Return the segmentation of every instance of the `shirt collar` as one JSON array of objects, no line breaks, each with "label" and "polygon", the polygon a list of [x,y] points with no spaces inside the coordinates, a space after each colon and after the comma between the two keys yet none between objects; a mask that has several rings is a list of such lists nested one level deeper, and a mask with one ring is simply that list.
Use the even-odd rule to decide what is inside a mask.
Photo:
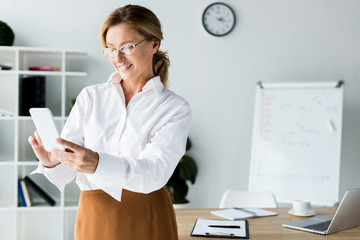
[{"label": "shirt collar", "polygon": [[118,71],[117,73],[116,71],[112,73],[109,78],[107,82],[110,83],[112,82],[113,84],[120,83],[122,79],[121,78],[119,74],[118,75]]},{"label": "shirt collar", "polygon": [[155,76],[155,77],[149,80],[142,89],[144,91],[145,91],[149,90],[154,89],[158,97],[162,94],[164,87],[159,76]]},{"label": "shirt collar", "polygon": [[[155,77],[151,79],[146,83],[142,89],[142,91],[147,91],[153,89],[156,93],[159,98],[165,88],[164,85],[163,85],[159,76],[155,76]],[[111,74],[108,80],[108,82],[112,82],[114,84],[119,84],[122,80],[118,72],[115,72]]]}]

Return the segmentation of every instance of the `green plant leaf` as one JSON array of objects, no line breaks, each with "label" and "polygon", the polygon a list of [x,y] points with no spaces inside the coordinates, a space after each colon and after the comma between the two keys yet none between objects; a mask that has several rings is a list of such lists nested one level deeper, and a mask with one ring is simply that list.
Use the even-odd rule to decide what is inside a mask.
[{"label": "green plant leaf", "polygon": [[12,46],[14,42],[15,36],[14,32],[13,31],[10,26],[8,26],[5,22],[1,21],[0,22],[0,46]]},{"label": "green plant leaf", "polygon": [[181,178],[180,177],[180,169],[179,164],[178,164],[174,171],[172,175],[166,184],[166,186],[170,187],[170,188],[175,184],[176,184],[177,179]]},{"label": "green plant leaf", "polygon": [[186,155],[184,155],[180,161],[179,163],[180,173],[180,178],[191,181],[192,184],[194,184],[196,179],[198,168],[197,170],[197,166],[194,160],[190,157]]},{"label": "green plant leaf", "polygon": [[185,181],[181,179],[177,179],[177,181],[175,181],[172,187],[173,187],[173,190],[175,203],[182,202],[185,198],[187,194],[189,189]]},{"label": "green plant leaf", "polygon": [[[168,181],[165,186],[170,194],[173,203],[180,203],[187,202],[186,198],[189,188],[187,180],[194,184],[195,182],[198,171],[198,168],[196,163],[195,163],[194,159],[186,155],[184,155],[180,160],[174,171],[172,175]],[[192,147],[192,143],[190,139],[191,138],[187,138],[186,146],[186,150],[188,150]]]},{"label": "green plant leaf", "polygon": [[186,151],[190,150],[192,146],[192,143],[189,137],[187,138],[186,147]]}]

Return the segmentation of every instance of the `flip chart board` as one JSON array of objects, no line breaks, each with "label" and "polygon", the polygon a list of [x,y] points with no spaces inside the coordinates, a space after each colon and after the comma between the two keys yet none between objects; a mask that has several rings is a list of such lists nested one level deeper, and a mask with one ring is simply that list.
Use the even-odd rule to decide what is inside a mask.
[{"label": "flip chart board", "polygon": [[328,83],[295,83],[269,84],[259,83],[256,89],[256,97],[249,184],[249,191],[272,191],[279,202],[288,203],[296,199],[309,200],[314,204],[332,206],[339,200],[339,184],[343,101],[343,81]]}]

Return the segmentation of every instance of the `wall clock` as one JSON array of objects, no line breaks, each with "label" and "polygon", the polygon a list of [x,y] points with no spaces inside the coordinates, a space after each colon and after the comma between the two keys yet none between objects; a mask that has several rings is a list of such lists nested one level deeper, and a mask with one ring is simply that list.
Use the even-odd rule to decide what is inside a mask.
[{"label": "wall clock", "polygon": [[207,7],[206,8],[203,13],[202,20],[203,25],[207,32],[214,36],[224,36],[230,33],[234,28],[236,20],[234,11],[233,11],[231,7],[224,3],[220,2],[216,2],[211,4]]}]

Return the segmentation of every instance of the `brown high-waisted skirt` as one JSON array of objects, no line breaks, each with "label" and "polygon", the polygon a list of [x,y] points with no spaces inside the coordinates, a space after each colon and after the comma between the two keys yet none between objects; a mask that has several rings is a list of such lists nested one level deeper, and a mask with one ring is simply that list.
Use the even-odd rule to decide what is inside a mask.
[{"label": "brown high-waisted skirt", "polygon": [[101,190],[96,190],[82,191],[80,196],[78,213],[75,225],[75,239],[78,240],[168,240],[178,240],[177,225],[174,211],[167,189],[163,188],[148,194],[136,193],[123,189],[121,202],[119,202],[108,194]]}]

